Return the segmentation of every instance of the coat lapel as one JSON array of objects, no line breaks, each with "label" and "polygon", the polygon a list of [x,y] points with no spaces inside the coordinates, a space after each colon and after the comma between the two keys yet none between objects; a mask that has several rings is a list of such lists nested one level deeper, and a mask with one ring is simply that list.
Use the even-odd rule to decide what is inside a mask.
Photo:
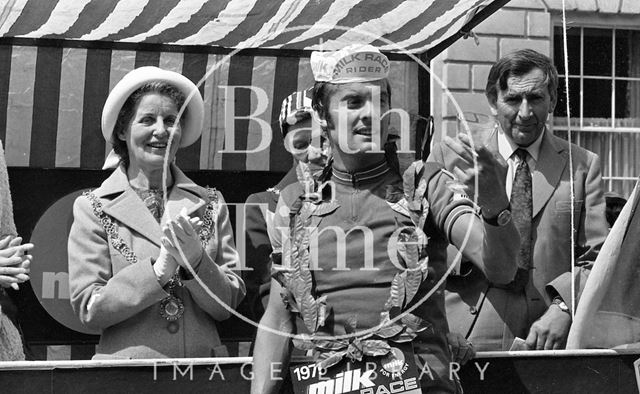
[{"label": "coat lapel", "polygon": [[127,176],[123,167],[119,167],[95,192],[99,197],[115,196],[112,200],[105,202],[103,208],[104,212],[120,222],[125,226],[137,232],[158,246],[162,235],[161,224],[164,225],[169,218],[174,218],[179,214],[183,207],[187,209],[187,214],[190,215],[205,205],[204,199],[200,197],[206,195],[206,190],[196,185],[179,170],[176,166],[172,165],[171,170],[175,179],[174,184],[165,207],[165,213],[159,225],[134,190],[129,187]]},{"label": "coat lapel", "polygon": [[206,189],[199,186],[194,183],[180,170],[176,166],[172,166],[172,169],[175,181],[167,202],[165,208],[165,212],[160,223],[163,225],[170,219],[174,219],[184,207],[186,209],[188,217],[203,207],[207,202],[201,197],[206,196]]},{"label": "coat lapel", "polygon": [[125,226],[137,232],[159,246],[160,236],[160,228],[153,216],[148,210],[143,202],[129,185],[126,171],[123,166],[119,166],[110,177],[106,179],[100,187],[93,192],[99,197],[108,199],[103,205],[104,212],[120,222]]},{"label": "coat lapel", "polygon": [[161,228],[147,208],[144,203],[139,197],[133,189],[129,188],[114,199],[104,205],[104,212],[111,216],[120,222],[125,226],[137,232],[151,241],[160,247]]},{"label": "coat lapel", "polygon": [[540,152],[532,178],[533,192],[533,219],[541,211],[555,190],[558,184],[567,164],[567,157],[564,147],[554,141],[554,137],[549,130],[546,130],[540,149]]}]

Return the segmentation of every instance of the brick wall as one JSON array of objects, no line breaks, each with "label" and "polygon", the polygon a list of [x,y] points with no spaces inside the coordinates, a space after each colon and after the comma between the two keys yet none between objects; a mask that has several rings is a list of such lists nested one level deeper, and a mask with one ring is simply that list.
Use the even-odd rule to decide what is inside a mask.
[{"label": "brick wall", "polygon": [[511,0],[507,5],[485,20],[473,30],[477,39],[470,37],[459,40],[431,61],[432,74],[431,93],[432,112],[436,121],[436,141],[445,134],[454,135],[457,129],[456,116],[458,112],[456,105],[464,112],[474,112],[488,115],[491,111],[483,94],[490,67],[498,58],[517,49],[531,48],[547,55],[551,55],[551,16],[541,0]]}]

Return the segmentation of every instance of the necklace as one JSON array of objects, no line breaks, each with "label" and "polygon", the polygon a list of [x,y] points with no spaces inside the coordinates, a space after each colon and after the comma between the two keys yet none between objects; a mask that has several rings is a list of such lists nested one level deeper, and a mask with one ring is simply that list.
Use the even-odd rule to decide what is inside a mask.
[{"label": "necklace", "polygon": [[[164,212],[164,205],[163,190],[155,188],[141,189],[131,186],[136,193],[145,204],[147,208],[154,217],[158,223],[161,221],[162,216]],[[168,189],[166,194],[170,194],[170,189]]]}]

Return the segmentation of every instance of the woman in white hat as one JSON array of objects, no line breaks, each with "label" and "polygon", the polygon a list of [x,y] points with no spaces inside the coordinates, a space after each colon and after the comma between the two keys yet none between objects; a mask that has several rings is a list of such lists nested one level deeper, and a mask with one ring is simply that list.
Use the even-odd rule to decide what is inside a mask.
[{"label": "woman in white hat", "polygon": [[228,210],[221,194],[214,189],[200,187],[184,175],[173,162],[178,148],[192,145],[200,135],[203,122],[204,105],[196,86],[183,75],[153,67],[141,67],[130,72],[114,87],[105,103],[102,118],[103,137],[113,145],[117,161],[112,153],[105,166],[116,167],[112,175],[98,188],[78,198],[74,205],[74,219],[68,242],[70,301],[83,324],[102,333],[95,358],[207,357],[225,355],[226,351],[217,333],[216,322],[227,318],[245,294],[244,282],[231,270],[240,259],[234,245]]}]

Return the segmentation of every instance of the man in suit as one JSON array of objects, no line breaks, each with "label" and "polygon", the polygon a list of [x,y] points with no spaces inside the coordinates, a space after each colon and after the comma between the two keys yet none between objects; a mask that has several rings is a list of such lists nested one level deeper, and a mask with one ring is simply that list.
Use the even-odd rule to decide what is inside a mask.
[{"label": "man in suit", "polygon": [[[532,50],[525,49],[514,52],[499,60],[490,71],[485,93],[496,121],[495,129],[486,136],[476,135],[473,142],[486,145],[504,165],[506,193],[510,196],[512,214],[522,240],[516,279],[508,286],[498,286],[487,281],[477,268],[463,263],[457,275],[448,279],[447,313],[450,329],[465,333],[478,350],[509,350],[516,336],[525,340],[526,349],[564,349],[572,317],[571,311],[575,303],[572,298],[571,267],[574,261],[576,266],[576,299],[588,269],[594,260],[607,234],[600,165],[597,155],[553,135],[546,125],[548,114],[552,113],[557,101],[558,74],[548,57]],[[455,174],[460,173],[461,141],[445,137],[442,144],[435,147],[430,159],[442,163]],[[575,252],[573,262],[571,251],[573,245]],[[572,211],[575,231],[572,231]]]}]

